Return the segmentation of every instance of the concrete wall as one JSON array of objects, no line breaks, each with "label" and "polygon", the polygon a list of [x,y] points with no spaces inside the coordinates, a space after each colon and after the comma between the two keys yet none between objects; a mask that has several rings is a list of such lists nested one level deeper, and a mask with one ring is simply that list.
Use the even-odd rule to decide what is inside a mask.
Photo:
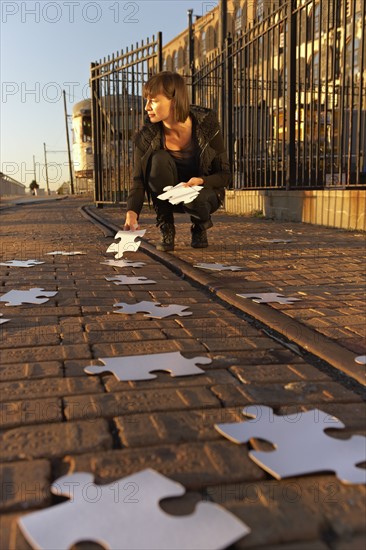
[{"label": "concrete wall", "polygon": [[366,190],[319,190],[297,191],[273,190],[236,190],[226,192],[225,207],[227,212],[235,214],[252,214],[256,212],[262,212],[264,216],[285,221],[296,221],[339,228],[366,231]]}]

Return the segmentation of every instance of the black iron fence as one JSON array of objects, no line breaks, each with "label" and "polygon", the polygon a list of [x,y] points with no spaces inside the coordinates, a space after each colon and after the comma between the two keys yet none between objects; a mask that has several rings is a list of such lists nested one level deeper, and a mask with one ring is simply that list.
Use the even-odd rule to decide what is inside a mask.
[{"label": "black iron fence", "polygon": [[91,76],[90,81],[92,105],[93,151],[94,159],[95,201],[100,204],[121,202],[125,200],[132,181],[133,153],[132,138],[143,122],[144,114],[144,103],[142,92],[144,82],[153,74],[162,69],[162,37],[160,32],[156,39],[149,40],[125,52],[111,56],[91,65]]},{"label": "black iron fence", "polygon": [[[218,54],[211,56],[202,66],[194,67],[186,77],[194,103],[216,109],[221,122],[233,171],[233,188],[248,189],[275,188],[297,189],[353,188],[366,186],[366,44],[365,37],[366,17],[364,0],[279,0],[269,4],[268,12],[261,10],[251,27],[232,37],[228,36]],[[160,33],[158,39],[123,54],[92,65],[91,75],[96,202],[118,202],[124,200],[130,186],[133,161],[132,135],[143,122],[142,84],[149,76],[162,68],[162,39]]]},{"label": "black iron fence", "polygon": [[346,188],[366,185],[366,81],[365,0],[287,0],[279,3],[278,9],[268,8],[268,13],[262,11],[250,28],[232,38],[228,37],[222,52],[192,72],[192,97],[197,99],[201,105],[217,109],[223,124],[227,147],[233,168],[233,188],[283,188],[292,189],[341,187]]}]

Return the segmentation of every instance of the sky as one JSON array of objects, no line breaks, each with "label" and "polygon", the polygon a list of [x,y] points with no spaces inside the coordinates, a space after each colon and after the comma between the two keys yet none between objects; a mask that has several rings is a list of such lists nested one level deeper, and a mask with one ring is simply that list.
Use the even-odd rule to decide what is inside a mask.
[{"label": "sky", "polygon": [[46,187],[44,144],[46,144],[50,191],[57,190],[64,181],[69,181],[63,90],[66,91],[68,116],[72,114],[72,105],[89,96],[89,79],[90,63],[151,37],[161,31],[164,45],[186,28],[188,24],[187,9],[193,9],[194,15],[203,15],[219,3],[214,0],[110,0],[7,1],[2,0],[0,4],[1,12],[1,70],[1,93],[0,110],[1,135],[0,170],[28,187],[34,176],[34,158],[36,165],[36,179],[42,188]]}]

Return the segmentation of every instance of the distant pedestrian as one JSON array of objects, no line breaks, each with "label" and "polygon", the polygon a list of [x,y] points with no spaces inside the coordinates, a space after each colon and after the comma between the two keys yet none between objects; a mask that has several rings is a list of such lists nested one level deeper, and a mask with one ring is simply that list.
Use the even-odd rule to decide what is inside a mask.
[{"label": "distant pedestrian", "polygon": [[[139,226],[139,215],[142,209],[145,195],[152,200],[157,217],[157,225],[160,229],[162,238],[156,249],[164,251],[174,251],[175,230],[174,221],[174,212],[185,212],[189,214],[192,222],[191,231],[191,246],[195,248],[204,248],[208,246],[207,231],[212,225],[211,214],[217,210],[224,200],[225,188],[232,177],[218,120],[212,110],[189,104],[188,92],[184,79],[177,73],[165,71],[151,77],[144,86],[145,108],[149,119],[135,137],[135,150],[133,184],[127,199],[127,212],[124,226],[125,230],[134,229]],[[166,186],[174,186],[184,181],[187,186],[202,186],[200,193],[192,202],[174,206],[166,200],[156,198]]]}]

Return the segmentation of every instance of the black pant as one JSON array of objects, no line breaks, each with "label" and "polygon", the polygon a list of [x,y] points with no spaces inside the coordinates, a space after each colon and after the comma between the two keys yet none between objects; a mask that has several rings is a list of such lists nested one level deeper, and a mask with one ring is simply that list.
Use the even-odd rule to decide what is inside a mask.
[{"label": "black pant", "polygon": [[210,220],[210,215],[219,208],[220,202],[217,194],[214,190],[204,186],[197,197],[191,202],[187,204],[172,205],[168,200],[161,200],[156,197],[163,192],[163,188],[167,186],[174,186],[178,184],[178,174],[175,162],[169,153],[164,150],[159,150],[152,155],[150,171],[148,181],[152,199],[157,216],[157,225],[167,222],[174,223],[174,212],[185,212],[190,215],[192,223],[203,225]]}]

